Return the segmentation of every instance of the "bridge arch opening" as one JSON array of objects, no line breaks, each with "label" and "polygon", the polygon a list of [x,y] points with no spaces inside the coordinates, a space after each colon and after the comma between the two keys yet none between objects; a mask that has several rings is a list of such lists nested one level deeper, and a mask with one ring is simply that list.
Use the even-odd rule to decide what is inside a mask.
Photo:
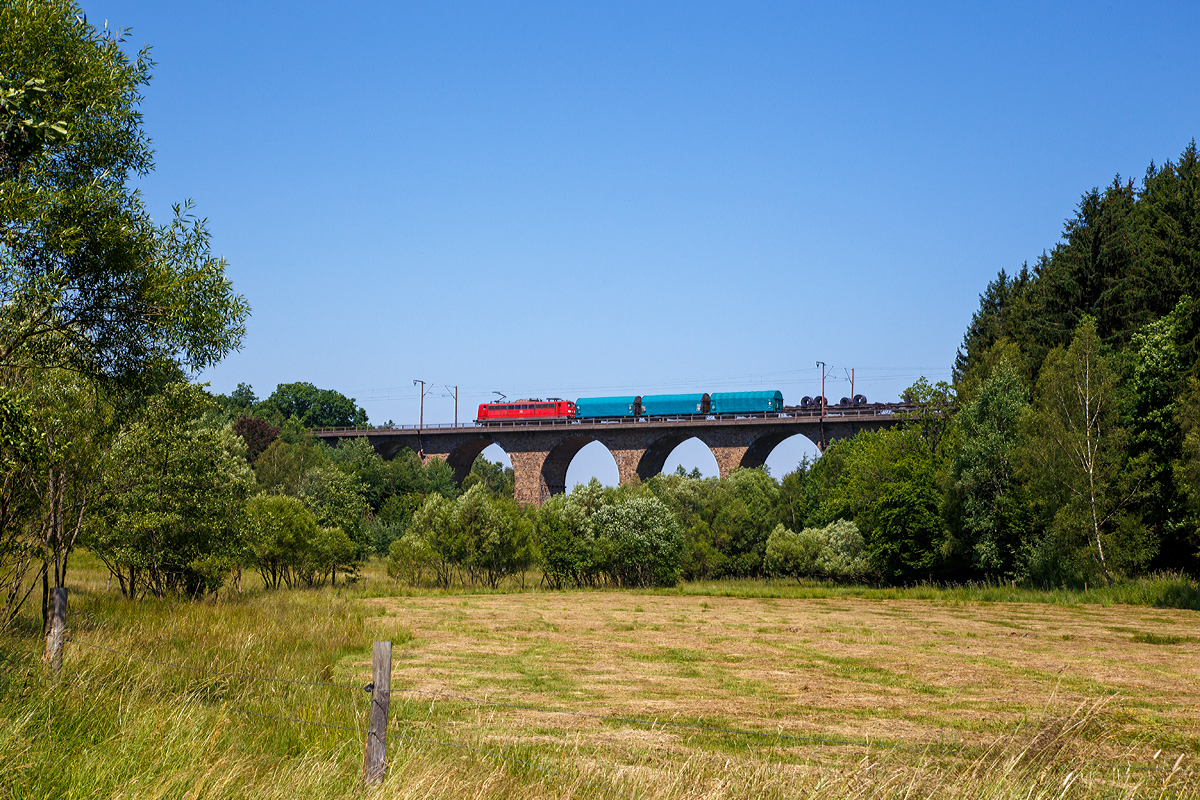
[{"label": "bridge arch opening", "polygon": [[499,444],[491,443],[480,454],[486,459],[494,463],[498,463],[505,468],[512,468],[512,460],[506,451]]},{"label": "bridge arch opening", "polygon": [[712,477],[719,477],[720,472],[718,463],[709,446],[696,437],[692,437],[681,442],[672,449],[660,469],[660,473],[672,473],[681,467],[688,474],[694,474],[698,471],[699,475],[705,478]]},{"label": "bridge arch opening", "polygon": [[785,433],[767,436],[755,442],[748,450],[742,462],[742,466],[751,467],[766,466],[770,475],[779,480],[797,469],[803,459],[807,459],[810,464],[818,459],[822,453],[814,442],[802,433]]},{"label": "bridge arch opening", "polygon": [[482,455],[490,461],[498,462],[504,467],[512,467],[512,461],[506,451],[489,437],[481,435],[467,440],[456,447],[449,453],[446,460],[448,464],[454,471],[454,478],[456,482],[460,486],[470,472],[477,457]]},{"label": "bridge arch opening", "polygon": [[[569,493],[578,485],[586,485],[593,477],[606,486],[616,486],[619,482],[619,471],[615,457],[603,443],[589,437],[582,437],[562,443],[553,450],[547,460],[548,467],[554,460],[556,470],[561,469],[561,491]],[[548,479],[547,484],[552,494],[557,492]]]}]

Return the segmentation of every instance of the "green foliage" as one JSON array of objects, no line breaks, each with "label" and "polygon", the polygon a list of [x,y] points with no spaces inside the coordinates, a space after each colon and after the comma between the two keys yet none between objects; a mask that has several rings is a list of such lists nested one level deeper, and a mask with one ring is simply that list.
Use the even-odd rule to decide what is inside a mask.
[{"label": "green foliage", "polygon": [[1006,360],[1001,360],[957,417],[962,439],[952,471],[961,505],[960,532],[968,570],[1011,578],[1021,576],[1025,566],[1021,555],[1031,527],[1031,511],[1022,487],[1016,479],[1014,457],[1020,441],[1019,425],[1028,408],[1028,391],[1018,371]]},{"label": "green foliage", "polygon": [[95,28],[73,1],[0,4],[0,223],[0,366],[26,368],[66,367],[96,379],[142,385],[176,359],[194,371],[211,365],[241,344],[248,310],[245,300],[231,291],[223,260],[211,255],[205,223],[190,215],[190,206],[176,207],[174,220],[161,227],[152,222],[132,181],[153,170],[152,153],[138,107],[153,64],[146,49],[131,60],[125,53],[123,35]]},{"label": "green foliage", "polygon": [[741,469],[720,480],[678,474],[654,476],[645,487],[671,510],[684,534],[685,543],[681,566],[682,574],[690,579],[724,576],[757,576],[763,574],[763,557],[767,540],[777,521],[780,498],[780,487],[765,471]]},{"label": "green foliage", "polygon": [[1181,489],[1175,481],[1172,466],[1182,456],[1183,438],[1178,405],[1186,388],[1184,365],[1179,345],[1179,337],[1194,301],[1186,295],[1170,314],[1145,326],[1132,335],[1126,358],[1133,363],[1124,387],[1127,398],[1122,416],[1129,420],[1130,439],[1128,449],[1135,462],[1145,464],[1145,482],[1139,493],[1137,509],[1140,518],[1160,544],[1159,556],[1149,564],[1173,568],[1197,566],[1195,554],[1189,542],[1186,503]]},{"label": "green foliage", "polygon": [[738,469],[718,484],[720,491],[716,500],[716,511],[711,523],[711,535],[714,546],[724,557],[724,574],[736,576],[759,576],[763,574],[763,561],[767,539],[777,523],[778,485],[763,469]]},{"label": "green foliage", "polygon": [[319,389],[310,383],[300,382],[288,384],[279,384],[276,389],[262,404],[262,413],[276,415],[282,419],[296,418],[304,427],[315,428],[340,427],[365,427],[368,423],[367,413],[360,407],[356,406],[355,401],[334,390]]},{"label": "green foliage", "polygon": [[393,578],[394,585],[402,580],[412,586],[420,586],[425,572],[435,563],[435,555],[424,537],[412,533],[408,533],[392,541],[389,546],[387,563],[386,565],[388,576]]},{"label": "green foliage", "polygon": [[494,498],[513,498],[515,494],[515,471],[510,467],[503,467],[502,463],[492,462],[480,455],[474,461],[470,472],[463,481],[462,487],[463,491],[467,491],[477,484],[481,484]]},{"label": "green foliage", "polygon": [[493,499],[482,484],[477,484],[456,500],[450,500],[439,494],[431,494],[415,513],[404,537],[391,546],[389,558],[394,561],[393,575],[418,575],[427,567],[432,567],[439,585],[450,589],[456,578],[465,583],[480,583],[495,588],[506,576],[523,574],[533,561],[533,524],[513,501]]},{"label": "green foliage", "polygon": [[[1117,178],[1103,192],[1095,188],[1083,195],[1075,215],[1066,222],[1062,240],[1031,269],[1024,268],[1013,278],[1003,272],[987,287],[960,349],[955,373],[960,380],[1000,338],[1016,341],[1035,373],[1055,346],[1067,347],[1084,316],[1094,317],[1100,337],[1110,346],[1123,347],[1139,329],[1171,313],[1185,295],[1200,298],[1200,227],[1194,221],[1200,217],[1200,153],[1192,140],[1175,162],[1149,166],[1139,188]],[[1200,336],[1196,308],[1181,323],[1180,351],[1186,364],[1196,366]]]},{"label": "green foliage", "polygon": [[679,579],[681,558],[684,544],[683,534],[667,506],[654,497],[634,495],[601,508],[593,515],[596,537],[596,564],[618,586],[674,586]]},{"label": "green foliage", "polygon": [[298,495],[302,476],[308,471],[328,464],[329,460],[326,447],[310,439],[294,444],[289,443],[281,437],[273,441],[255,460],[253,466],[258,491],[274,494]]},{"label": "green foliage", "polygon": [[245,500],[253,483],[241,439],[227,426],[218,425],[208,414],[213,402],[198,386],[174,383],[149,399],[140,416],[118,433],[104,479],[104,506],[87,544],[108,563],[127,594],[136,595],[141,582],[159,598],[168,592],[183,592],[193,596],[216,589],[239,555]]},{"label": "green foliage", "polygon": [[554,495],[545,502],[533,516],[533,534],[545,580],[551,588],[558,589],[594,585],[598,570],[595,560],[595,537],[588,510],[577,492],[570,495]]},{"label": "green foliage", "polygon": [[800,533],[786,529],[781,522],[768,539],[765,557],[765,570],[770,575],[778,577],[784,576],[798,579],[814,575],[818,572],[816,566],[822,543],[816,529],[806,529]]},{"label": "green foliage", "polygon": [[1173,482],[1186,503],[1186,516],[1180,530],[1181,548],[1184,552],[1181,561],[1190,566],[1195,565],[1200,558],[1200,471],[1200,380],[1191,378],[1183,397],[1176,407],[1177,419],[1182,436],[1179,457],[1172,465]]},{"label": "green foliage", "polygon": [[779,524],[768,539],[765,561],[767,574],[797,578],[808,577],[822,577],[850,581],[860,579],[868,573],[870,567],[865,548],[865,541],[854,523],[846,520],[837,520],[822,528],[808,528],[796,533]]},{"label": "green foliage", "polygon": [[1034,409],[1024,427],[1023,460],[1030,487],[1045,519],[1050,518],[1046,529],[1051,541],[1041,543],[1038,564],[1051,559],[1076,571],[1075,579],[1083,579],[1098,571],[1111,584],[1111,570],[1135,570],[1149,562],[1157,545],[1128,506],[1145,481],[1146,461],[1130,459],[1127,448],[1129,437],[1118,412],[1118,380],[1105,354],[1095,319],[1085,316],[1069,349],[1057,348],[1048,355],[1039,376]]},{"label": "green foliage", "polygon": [[331,466],[317,466],[305,472],[300,481],[297,495],[314,515],[320,526],[340,529],[353,541],[359,558],[365,557],[370,550],[371,544],[364,532],[365,517],[369,508],[364,496],[365,487],[351,476]]},{"label": "green foliage", "polygon": [[936,456],[920,424],[858,434],[855,438],[832,443],[815,465],[808,479],[821,499],[805,523],[811,527],[822,527],[840,518],[854,521],[864,536],[873,571],[888,582],[907,582],[929,578],[940,569],[946,531],[942,515],[944,486],[948,479],[948,467],[944,458]]},{"label": "green foliage", "polygon": [[285,583],[290,589],[298,582],[301,566],[306,559],[310,544],[317,535],[318,525],[312,513],[296,498],[278,495],[256,495],[247,502],[246,538],[250,556],[250,563],[260,574],[267,588],[274,589]]}]

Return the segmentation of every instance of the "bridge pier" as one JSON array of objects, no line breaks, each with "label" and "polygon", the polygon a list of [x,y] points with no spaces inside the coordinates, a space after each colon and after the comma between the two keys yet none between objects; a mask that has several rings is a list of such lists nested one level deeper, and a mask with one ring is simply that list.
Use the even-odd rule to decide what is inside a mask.
[{"label": "bridge pier", "polygon": [[318,431],[313,434],[331,443],[348,438],[365,438],[387,460],[408,447],[422,454],[423,463],[442,457],[453,468],[456,481],[462,484],[477,456],[490,444],[499,444],[510,457],[515,475],[515,495],[518,503],[540,505],[552,495],[565,492],[567,467],[582,447],[597,440],[614,456],[621,485],[659,475],[672,450],[687,439],[697,438],[711,449],[722,478],[739,468],[761,467],[775,446],[792,435],[804,435],[819,446],[822,428],[827,441],[850,437],[862,430],[874,430],[895,424],[900,419],[892,414],[868,413],[825,418],[823,426],[818,418],[801,416],[754,417],[731,420],[637,421],[614,423],[563,423],[492,428],[469,426],[449,428]]}]

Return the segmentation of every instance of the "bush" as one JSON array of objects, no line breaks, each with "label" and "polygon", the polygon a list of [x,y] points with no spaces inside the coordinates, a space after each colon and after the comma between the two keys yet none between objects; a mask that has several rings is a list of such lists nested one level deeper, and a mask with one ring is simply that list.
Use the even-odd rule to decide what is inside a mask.
[{"label": "bush", "polygon": [[598,564],[612,582],[620,586],[674,586],[679,579],[684,540],[675,518],[664,504],[654,497],[632,496],[601,508],[593,516],[597,540]]},{"label": "bush", "polygon": [[291,497],[261,495],[250,499],[247,504],[248,519],[247,534],[251,563],[259,572],[268,588],[277,588],[281,583],[291,588],[301,584],[308,586],[321,586],[328,580],[334,583],[337,570],[350,568],[356,562],[358,546],[340,527],[320,527],[315,517],[300,500]]},{"label": "bush", "polygon": [[394,585],[401,580],[414,587],[420,585],[426,570],[433,568],[435,557],[427,542],[419,535],[409,533],[390,543],[387,564],[387,574],[394,579]]},{"label": "bush", "polygon": [[788,530],[780,523],[772,533],[766,545],[765,567],[768,573],[776,576],[803,577],[827,577],[839,579],[852,579],[861,577],[867,572],[869,563],[865,554],[865,543],[854,522],[837,520],[822,528],[808,528],[798,533]]},{"label": "bush", "polygon": [[533,533],[545,581],[554,589],[594,584],[596,575],[596,566],[594,556],[595,538],[590,518],[584,506],[572,500],[573,495],[554,495],[536,512],[533,522]]}]

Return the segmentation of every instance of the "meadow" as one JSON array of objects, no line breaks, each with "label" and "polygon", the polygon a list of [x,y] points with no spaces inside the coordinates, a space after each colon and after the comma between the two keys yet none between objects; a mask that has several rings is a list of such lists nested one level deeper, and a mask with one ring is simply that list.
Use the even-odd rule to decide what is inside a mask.
[{"label": "meadow", "polygon": [[[1008,587],[870,589],[755,582],[696,583],[659,591],[393,591],[377,564],[366,570],[367,581],[333,590],[265,592],[255,586],[200,602],[126,600],[106,584],[104,570],[83,553],[73,573],[68,645],[57,680],[42,666],[37,620],[27,614],[0,647],[0,797],[161,798],[287,797],[670,798],[767,797],[1200,797],[1200,614],[1189,606],[1194,583],[1160,578],[1107,590],[1042,592]],[[371,641],[394,641],[388,778],[376,789],[359,786]]]}]

